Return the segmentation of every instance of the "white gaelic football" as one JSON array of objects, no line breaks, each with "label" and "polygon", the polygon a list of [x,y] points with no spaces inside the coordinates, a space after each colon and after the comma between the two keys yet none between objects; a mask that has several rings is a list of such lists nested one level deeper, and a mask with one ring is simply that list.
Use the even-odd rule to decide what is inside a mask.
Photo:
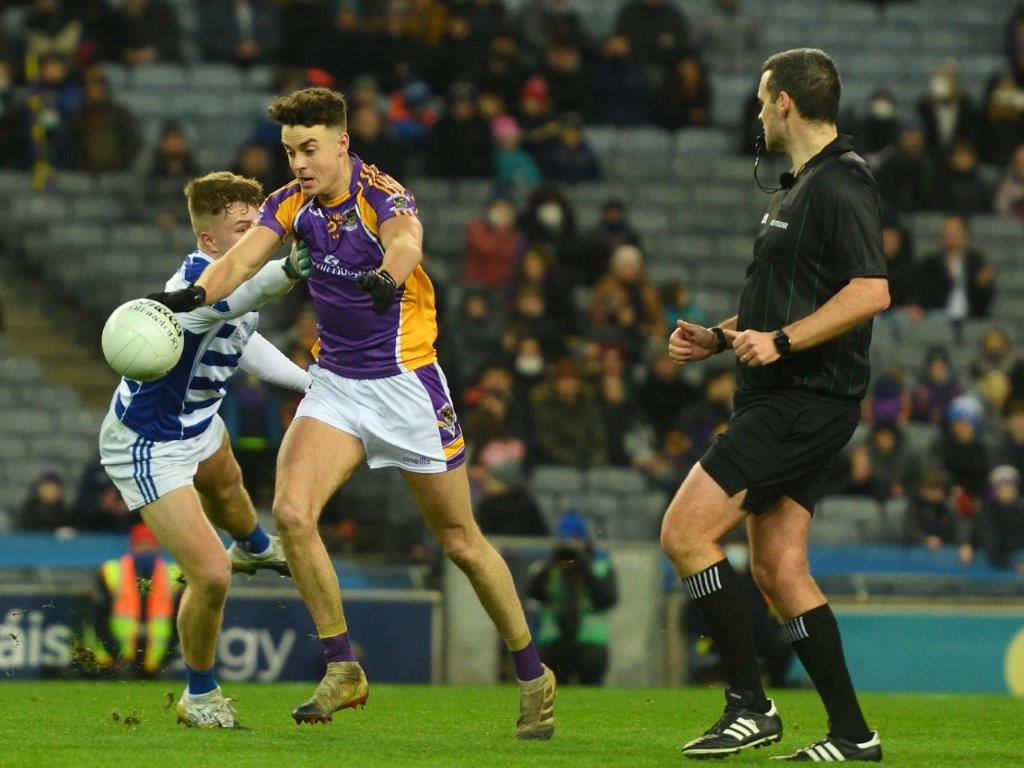
[{"label": "white gaelic football", "polygon": [[113,370],[118,374],[137,381],[149,381],[162,377],[172,369],[181,357],[183,346],[183,333],[181,325],[171,310],[158,302],[148,299],[135,299],[119,306],[106,321],[102,332],[101,343],[104,357]]}]

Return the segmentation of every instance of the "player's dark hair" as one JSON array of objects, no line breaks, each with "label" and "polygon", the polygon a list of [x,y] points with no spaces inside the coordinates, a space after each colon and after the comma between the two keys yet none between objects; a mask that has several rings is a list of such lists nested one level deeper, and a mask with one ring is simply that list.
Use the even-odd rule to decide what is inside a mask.
[{"label": "player's dark hair", "polygon": [[338,91],[323,87],[311,87],[283,96],[276,97],[271,103],[268,110],[270,116],[278,125],[293,125],[308,126],[323,125],[347,131],[347,106],[344,96]]},{"label": "player's dark hair", "polygon": [[194,229],[196,218],[222,215],[234,203],[245,203],[257,208],[262,204],[264,197],[262,185],[256,180],[225,171],[208,174],[191,180],[183,187]]},{"label": "player's dark hair", "polygon": [[762,73],[771,71],[766,87],[773,100],[777,99],[780,92],[786,91],[794,101],[800,114],[808,121],[817,122],[835,123],[838,113],[842,87],[840,77],[833,60],[823,50],[811,48],[797,48],[777,53],[769,57],[762,66]]}]

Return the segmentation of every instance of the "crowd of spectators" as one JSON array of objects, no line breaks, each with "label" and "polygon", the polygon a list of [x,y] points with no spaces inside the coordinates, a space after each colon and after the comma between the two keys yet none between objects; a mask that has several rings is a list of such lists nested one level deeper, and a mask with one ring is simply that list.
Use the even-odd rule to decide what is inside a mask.
[{"label": "crowd of spectators", "polygon": [[[418,175],[494,180],[494,193],[467,227],[457,289],[438,281],[441,356],[470,445],[470,473],[481,521],[489,533],[545,533],[546,524],[528,487],[535,464],[632,467],[669,493],[728,421],[736,377],[724,357],[687,381],[665,356],[665,337],[677,318],[713,322],[686,283],[655,284],[644,274],[645,247],[626,200],[608,199],[594,228],[578,227],[572,186],[604,176],[600,159],[586,141],[586,125],[657,126],[672,130],[711,124],[710,72],[756,72],[762,57],[758,31],[737,0],[709,0],[703,15],[690,21],[670,0],[625,0],[607,37],[592,40],[572,0],[530,0],[515,15],[499,0],[401,0],[386,2],[223,0],[200,3],[197,49],[203,61],[280,66],[274,89],[281,92],[306,84],[336,85],[347,92],[353,149],[400,179]],[[955,62],[936,70],[910,121],[900,121],[894,95],[880,87],[863,110],[844,110],[840,122],[875,168],[885,206],[884,250],[889,261],[893,306],[881,322],[895,328],[940,317],[955,322],[989,317],[999,283],[995,269],[971,242],[970,217],[987,211],[1024,219],[1024,58],[1022,9],[1007,26],[1008,71],[995,74],[980,100],[959,85]],[[993,564],[1011,565],[1013,549],[1024,547],[1024,509],[1017,498],[1024,465],[1024,364],[1015,359],[1006,335],[996,328],[984,337],[970,372],[956,370],[944,348],[929,349],[923,371],[880,371],[864,411],[871,435],[848,450],[833,476],[833,493],[906,501],[906,543],[958,545],[965,562],[980,548]],[[167,122],[155,147],[143,147],[137,122],[110,91],[103,63],[184,62],[188,55],[172,5],[160,0],[75,3],[35,0],[21,19],[23,35],[0,35],[0,166],[48,165],[97,171],[143,168],[151,195],[166,226],[183,223],[180,182],[201,170],[182,124]],[[296,402],[240,375],[224,408],[248,479],[264,477]],[[234,168],[274,188],[289,178],[274,126],[266,120],[240,144]],[[25,519],[78,520],[45,477],[34,490]],[[917,254],[907,216],[929,210],[944,212],[936,251]],[[307,307],[299,306],[288,344],[289,356],[306,366],[317,328]],[[933,423],[938,438],[926,451],[911,443],[906,430],[915,423]],[[126,530],[120,514],[96,492],[83,497]],[[756,109],[748,105],[742,127],[746,152]]]}]

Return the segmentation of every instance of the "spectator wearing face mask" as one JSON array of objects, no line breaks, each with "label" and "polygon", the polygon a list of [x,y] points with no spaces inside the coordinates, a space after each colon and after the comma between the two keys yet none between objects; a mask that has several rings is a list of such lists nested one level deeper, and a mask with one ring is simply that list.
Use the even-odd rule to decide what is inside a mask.
[{"label": "spectator wearing face mask", "polygon": [[489,288],[507,287],[511,282],[514,266],[520,257],[525,246],[525,240],[515,227],[515,211],[510,201],[505,198],[497,197],[488,204],[483,216],[470,221],[466,229],[466,246],[463,257],[462,282],[467,285],[483,286]]},{"label": "spectator wearing face mask", "polygon": [[510,444],[514,444],[516,453],[525,455],[525,446],[521,440],[514,438],[501,445],[493,442],[484,452],[483,489],[476,507],[476,516],[483,532],[490,535],[525,536],[544,536],[548,534],[548,525],[537,503],[527,485],[522,456],[504,458],[499,461],[493,460],[489,454],[496,456],[501,452],[509,452]]},{"label": "spectator wearing face mask", "polygon": [[952,148],[957,139],[965,138],[973,142],[976,138],[976,115],[969,96],[960,86],[957,75],[957,67],[955,61],[950,61],[938,67],[933,73],[927,93],[922,96],[918,103],[918,113],[925,126],[926,144],[935,157],[941,157],[947,154]]},{"label": "spectator wearing face mask", "polygon": [[578,261],[577,249],[580,245],[577,233],[575,214],[566,196],[556,185],[544,184],[536,188],[528,200],[526,210],[522,218],[521,228],[531,246],[543,245],[549,248],[554,262],[563,266],[570,266]]},{"label": "spectator wearing face mask", "polygon": [[[529,403],[532,391],[545,379],[547,371],[547,361],[540,341],[535,337],[523,334],[515,340],[511,363],[513,378],[513,388],[514,398],[517,403]],[[533,421],[532,416],[534,411],[529,407],[527,423],[532,427]],[[531,427],[530,434],[534,433]]]},{"label": "spectator wearing face mask", "polygon": [[873,92],[870,98],[866,117],[864,118],[860,140],[865,154],[875,154],[887,147],[893,146],[898,142],[900,129],[899,123],[896,117],[895,98],[891,91],[885,88],[880,88]]}]

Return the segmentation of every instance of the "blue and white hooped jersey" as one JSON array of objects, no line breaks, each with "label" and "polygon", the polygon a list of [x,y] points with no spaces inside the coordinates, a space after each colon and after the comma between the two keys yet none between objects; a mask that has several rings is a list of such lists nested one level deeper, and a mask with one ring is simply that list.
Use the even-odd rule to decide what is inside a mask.
[{"label": "blue and white hooped jersey", "polygon": [[[204,432],[216,414],[226,391],[227,382],[237,369],[245,347],[257,327],[259,316],[256,308],[274,296],[285,292],[292,285],[277,262],[269,264],[225,299],[212,305],[176,315],[184,331],[184,348],[178,364],[162,378],[146,383],[123,377],[110,405],[114,415],[126,426],[143,437],[159,442],[192,438]],[[204,253],[197,251],[188,256],[175,275],[167,281],[165,291],[182,289],[196,280],[213,260]]]}]

